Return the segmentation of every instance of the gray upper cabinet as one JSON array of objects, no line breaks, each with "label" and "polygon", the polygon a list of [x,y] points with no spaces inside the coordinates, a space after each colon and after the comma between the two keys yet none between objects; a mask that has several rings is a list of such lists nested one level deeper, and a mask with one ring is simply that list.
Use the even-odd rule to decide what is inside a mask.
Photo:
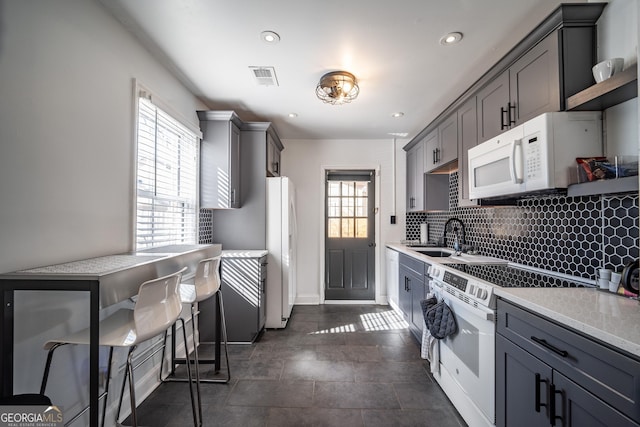
[{"label": "gray upper cabinet", "polygon": [[281,175],[281,152],[283,148],[282,144],[278,138],[274,138],[271,133],[267,133],[267,162],[266,169],[268,177],[277,177]]},{"label": "gray upper cabinet", "polygon": [[200,165],[201,169],[200,188],[200,204],[202,208],[239,208],[241,204],[240,183],[240,130],[241,122],[238,116],[232,111],[198,111],[203,138],[201,144],[201,154]]},{"label": "gray upper cabinet", "polygon": [[561,110],[559,69],[561,65],[561,59],[558,54],[558,32],[554,32],[534,47],[525,55],[511,66],[509,70],[509,87],[511,111],[507,115],[509,119],[517,125],[546,112],[557,111]]},{"label": "gray upper cabinet", "polygon": [[454,114],[449,117],[433,132],[426,136],[424,143],[425,147],[424,156],[425,172],[430,172],[449,164],[457,158],[457,116]]},{"label": "gray upper cabinet", "polygon": [[498,76],[485,87],[478,92],[477,99],[478,132],[480,141],[485,141],[503,132],[508,128],[507,119],[504,113],[505,108],[509,102],[509,74],[508,71]]},{"label": "gray upper cabinet", "polygon": [[561,111],[565,109],[566,98],[590,86],[592,78],[591,67],[596,60],[595,49],[595,32],[592,27],[569,27],[560,29],[551,33],[534,46],[478,92],[479,137],[482,142],[545,112]]},{"label": "gray upper cabinet", "polygon": [[534,47],[516,62],[506,71],[501,74],[478,93],[478,101],[479,131],[481,141],[485,141],[544,112],[560,111],[559,78],[558,34],[554,32]]},{"label": "gray upper cabinet", "polygon": [[[424,144],[424,172],[451,172],[457,168],[460,173],[459,201],[461,206],[469,206],[468,191],[467,149],[545,112],[562,111],[567,110],[567,99],[593,85],[592,67],[596,61],[596,23],[607,3],[565,3],[556,8],[548,17],[471,86],[467,89],[404,147],[408,154],[407,170],[416,171],[416,160],[409,152]],[[415,183],[407,181],[408,207],[416,204],[411,204]],[[408,174],[415,181],[415,173]]]},{"label": "gray upper cabinet", "polygon": [[418,144],[406,153],[407,164],[406,171],[407,176],[406,180],[407,202],[406,208],[408,212],[419,211],[424,210],[424,150],[425,146],[424,141]]},{"label": "gray upper cabinet", "polygon": [[477,97],[473,96],[459,108],[457,113],[458,137],[458,194],[459,198],[458,203],[459,206],[473,206],[477,205],[477,201],[471,201],[469,198],[469,180],[468,157],[468,150],[477,145],[478,141]]},{"label": "gray upper cabinet", "polygon": [[212,212],[214,225],[212,233],[213,241],[220,243],[228,250],[262,249],[266,247],[266,232],[267,228],[266,211],[267,202],[266,191],[266,184],[269,174],[267,170],[269,145],[273,142],[280,151],[282,146],[275,129],[270,122],[242,122],[240,128],[240,193],[242,197],[242,205],[240,209],[217,209]]}]

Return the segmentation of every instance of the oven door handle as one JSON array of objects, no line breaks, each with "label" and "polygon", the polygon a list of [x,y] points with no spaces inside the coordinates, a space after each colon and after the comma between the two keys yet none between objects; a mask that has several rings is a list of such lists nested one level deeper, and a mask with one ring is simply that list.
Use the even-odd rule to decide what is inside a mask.
[{"label": "oven door handle", "polygon": [[[455,316],[456,314],[456,309],[463,309],[467,312],[483,320],[495,322],[495,314],[494,310],[484,306],[479,305],[475,307],[460,300],[455,296],[449,296],[445,297],[446,292],[440,289],[435,294],[438,299],[442,299],[452,310]],[[437,281],[432,280],[436,286],[443,287]]]}]

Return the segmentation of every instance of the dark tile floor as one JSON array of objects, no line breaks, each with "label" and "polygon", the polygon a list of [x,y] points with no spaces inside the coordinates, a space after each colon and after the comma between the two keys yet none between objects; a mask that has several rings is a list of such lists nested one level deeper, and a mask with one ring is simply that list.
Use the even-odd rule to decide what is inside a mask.
[{"label": "dark tile floor", "polygon": [[[230,345],[230,363],[232,378],[230,384],[201,384],[204,426],[296,426],[419,426],[458,427],[466,425],[428,372],[428,363],[420,359],[420,347],[390,307],[365,305],[324,305],[320,306],[296,306],[285,330],[266,330],[258,343],[251,345]],[[189,396],[185,383],[164,383],[139,406],[139,422],[145,425],[181,427],[193,425]]]}]

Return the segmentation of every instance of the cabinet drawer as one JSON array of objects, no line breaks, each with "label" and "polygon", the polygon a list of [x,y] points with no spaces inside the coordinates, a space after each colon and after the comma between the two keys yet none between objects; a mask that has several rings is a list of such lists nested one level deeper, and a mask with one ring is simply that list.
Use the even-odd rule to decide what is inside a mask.
[{"label": "cabinet drawer", "polygon": [[498,299],[498,315],[497,332],[542,360],[556,370],[634,420],[640,422],[640,362],[594,340],[514,305]]},{"label": "cabinet drawer", "polygon": [[422,261],[401,253],[399,259],[400,265],[404,266],[408,268],[418,274],[422,276],[424,273],[424,265],[423,261]]}]

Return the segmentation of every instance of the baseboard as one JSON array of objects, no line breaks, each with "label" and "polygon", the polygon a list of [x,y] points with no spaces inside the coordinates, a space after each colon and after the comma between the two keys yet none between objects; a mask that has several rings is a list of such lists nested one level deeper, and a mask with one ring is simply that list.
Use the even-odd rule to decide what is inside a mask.
[{"label": "baseboard", "polygon": [[298,295],[296,296],[295,305],[319,305],[320,303],[320,296],[317,294],[313,295]]},{"label": "baseboard", "polygon": [[331,305],[377,305],[376,301],[372,300],[326,300],[325,299],[324,304]]}]

